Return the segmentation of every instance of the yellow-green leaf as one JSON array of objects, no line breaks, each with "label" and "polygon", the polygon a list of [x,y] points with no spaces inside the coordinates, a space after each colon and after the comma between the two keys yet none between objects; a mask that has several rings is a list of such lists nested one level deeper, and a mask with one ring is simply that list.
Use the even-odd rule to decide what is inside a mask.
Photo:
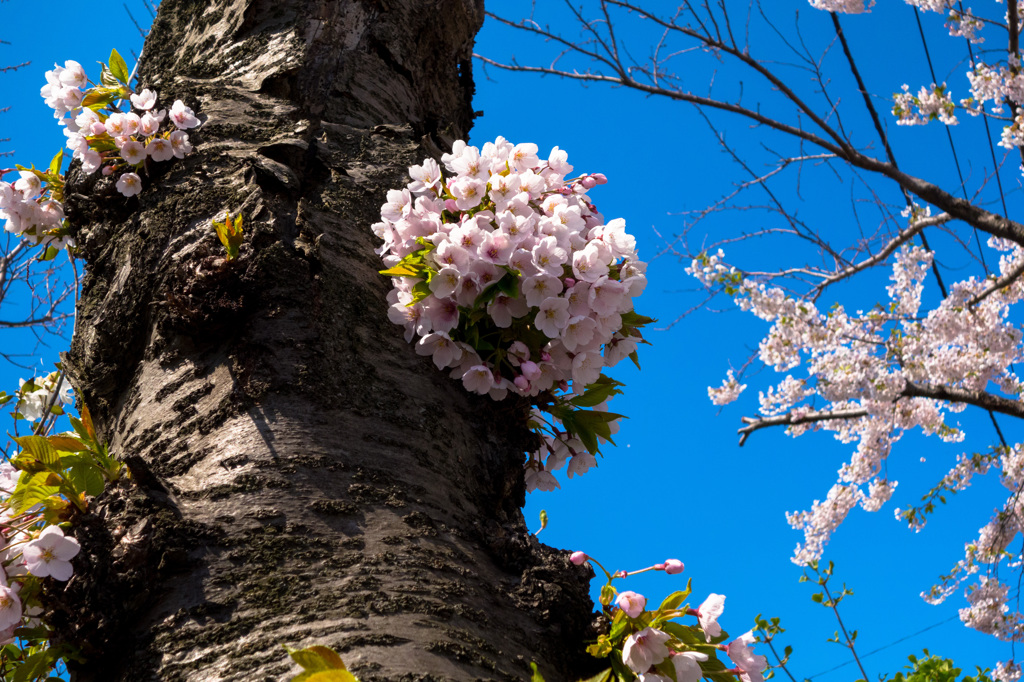
[{"label": "yellow-green leaf", "polygon": [[48,168],[49,173],[54,175],[58,175],[63,161],[64,153],[61,149],[53,158]]},{"label": "yellow-green leaf", "polygon": [[110,54],[109,67],[112,74],[121,82],[127,84],[130,76],[126,63],[116,49],[113,49]]},{"label": "yellow-green leaf", "polygon": [[212,224],[219,239],[227,251],[227,260],[231,260],[237,257],[240,246],[243,240],[243,224],[241,214],[232,219],[229,211],[223,222],[212,221]]},{"label": "yellow-green leaf", "polygon": [[32,475],[25,483],[19,483],[11,500],[12,505],[15,509],[15,513],[19,514],[39,503],[56,494],[60,488],[47,484],[52,474],[48,472],[40,472]]},{"label": "yellow-green leaf", "polygon": [[315,672],[309,671],[302,673],[298,677],[293,678],[292,682],[359,682],[351,673],[346,670],[328,670]]},{"label": "yellow-green leaf", "polygon": [[304,672],[293,678],[291,682],[359,682],[356,678],[347,670],[340,656],[330,648],[323,646],[316,645],[300,650],[285,647],[291,658],[304,668]]},{"label": "yellow-green leaf", "polygon": [[378,271],[383,275],[395,277],[401,277],[405,276],[410,277],[420,277],[422,273],[421,269],[409,265],[404,263],[400,263],[391,268],[390,269]]},{"label": "yellow-green leaf", "polygon": [[46,439],[56,450],[67,452],[82,452],[88,450],[88,446],[83,443],[80,439],[69,436],[50,436]]},{"label": "yellow-green leaf", "polygon": [[14,439],[22,449],[30,454],[44,464],[57,464],[60,458],[57,452],[44,436],[26,436]]},{"label": "yellow-green leaf", "polygon": [[100,109],[113,102],[114,96],[111,91],[103,88],[95,88],[86,94],[82,101],[82,106],[93,110]]},{"label": "yellow-green leaf", "polygon": [[303,650],[316,654],[330,669],[335,669],[348,670],[340,656],[333,650],[328,647],[319,645],[315,645]]}]

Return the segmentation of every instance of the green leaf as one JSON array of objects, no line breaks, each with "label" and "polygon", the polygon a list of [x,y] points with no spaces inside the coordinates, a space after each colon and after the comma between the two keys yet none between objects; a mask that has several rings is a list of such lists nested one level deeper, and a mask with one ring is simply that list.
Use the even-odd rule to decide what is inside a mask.
[{"label": "green leaf", "polygon": [[603,403],[614,395],[623,394],[617,387],[625,385],[621,383],[602,375],[597,381],[587,386],[583,394],[576,396],[568,401],[575,405],[581,407],[594,407]]},{"label": "green leaf", "polygon": [[49,465],[58,464],[60,460],[58,453],[45,437],[41,436],[27,436],[14,439],[23,450],[29,453],[42,463]]},{"label": "green leaf", "polygon": [[566,430],[578,437],[591,454],[597,454],[599,450],[597,440],[598,436],[613,443],[609,422],[625,417],[620,414],[590,410],[575,410],[561,417]]},{"label": "green leaf", "polygon": [[638,357],[638,352],[635,350],[628,355],[628,356],[631,361],[635,364],[638,370],[642,369],[641,368]]},{"label": "green leaf", "polygon": [[497,282],[497,286],[500,290],[502,294],[510,298],[517,298],[519,295],[519,275],[510,270]]},{"label": "green leaf", "polygon": [[60,251],[54,247],[48,245],[44,251],[40,253],[38,257],[38,261],[42,262],[46,262],[51,261],[59,255]]},{"label": "green leaf", "polygon": [[94,465],[83,462],[75,464],[68,469],[66,478],[74,488],[77,493],[83,492],[87,495],[95,497],[101,494],[105,487],[105,481],[103,475]]},{"label": "green leaf", "polygon": [[46,675],[51,671],[57,659],[57,655],[54,649],[47,649],[34,653],[26,657],[24,661],[19,664],[15,664],[14,672],[11,682],[30,682]]},{"label": "green leaf", "polygon": [[128,84],[130,76],[126,63],[116,49],[112,49],[109,60],[109,67],[111,72],[121,83]]},{"label": "green leaf", "polygon": [[611,584],[607,584],[602,587],[599,600],[602,605],[607,606],[612,602],[616,594],[615,588]]},{"label": "green leaf", "polygon": [[623,326],[627,326],[637,328],[656,322],[656,319],[637,314],[635,311],[629,311],[621,315]]},{"label": "green leaf", "polygon": [[473,303],[473,309],[481,309],[497,298],[498,294],[503,294],[507,296],[514,297],[518,295],[518,275],[508,272],[497,280],[488,285],[478,296]]},{"label": "green leaf", "polygon": [[530,666],[532,673],[531,678],[531,682],[545,682],[544,678],[539,671],[536,663],[531,661]]},{"label": "green leaf", "polygon": [[19,638],[29,640],[44,640],[50,638],[53,632],[44,625],[40,625],[35,627],[19,627],[12,633]]},{"label": "green leaf", "polygon": [[636,676],[623,664],[620,650],[615,650],[609,659],[617,679],[629,682],[636,679]]},{"label": "green leaf", "polygon": [[49,173],[53,175],[59,175],[64,156],[63,150],[60,150],[53,158],[50,163],[48,169]]},{"label": "green leaf", "polygon": [[673,592],[666,597],[661,604],[658,610],[664,612],[678,609],[685,601],[691,593],[690,581],[689,580],[685,590],[677,591]]},{"label": "green leaf", "polygon": [[19,514],[35,505],[40,503],[58,493],[60,487],[53,484],[52,478],[57,478],[54,473],[43,471],[30,475],[26,480],[24,473],[10,499],[10,505],[15,510],[15,514]]},{"label": "green leaf", "polygon": [[414,285],[411,290],[412,295],[412,299],[408,306],[413,305],[423,300],[432,293],[427,282],[422,280]]},{"label": "green leaf", "polygon": [[580,682],[609,682],[611,679],[614,671],[610,668],[604,671],[603,671],[592,677],[585,680],[581,680]]},{"label": "green leaf", "polygon": [[609,638],[613,643],[618,644],[627,633],[630,626],[630,620],[620,608],[613,619],[609,634]]},{"label": "green leaf", "polygon": [[82,100],[82,107],[91,109],[95,111],[100,110],[113,103],[116,95],[108,89],[104,88],[96,88],[89,91]]},{"label": "green leaf", "polygon": [[95,441],[93,441],[81,420],[75,417],[69,415],[69,422],[71,423],[72,427],[81,439],[83,443],[89,444]]}]

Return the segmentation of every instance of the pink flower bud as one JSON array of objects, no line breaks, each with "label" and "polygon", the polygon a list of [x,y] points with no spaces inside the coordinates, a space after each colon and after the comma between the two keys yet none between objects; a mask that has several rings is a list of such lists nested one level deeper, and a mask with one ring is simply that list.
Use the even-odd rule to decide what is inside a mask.
[{"label": "pink flower bud", "polygon": [[541,354],[541,359],[543,362],[547,362],[551,363],[552,359],[551,355],[546,351],[542,351]]},{"label": "pink flower bud", "polygon": [[584,187],[588,189],[595,187],[598,183],[594,177],[589,175],[584,175],[580,180],[580,184]]},{"label": "pink flower bud", "polygon": [[569,386],[568,387],[568,382],[565,380],[561,380],[558,385],[560,390],[565,391],[567,391]]},{"label": "pink flower bud", "polygon": [[680,573],[684,571],[684,563],[676,559],[667,559],[664,564],[664,570],[667,574],[672,575]]},{"label": "pink flower bud", "polygon": [[114,167],[111,165],[107,165],[102,168],[101,173],[104,176],[110,176],[114,171]]},{"label": "pink flower bud", "polygon": [[606,176],[602,173],[595,173],[588,176],[596,182],[596,184],[601,185],[606,184],[608,181]]},{"label": "pink flower bud", "polygon": [[564,280],[564,285],[566,288],[570,288],[576,284],[576,280],[574,278],[570,277],[566,277]]},{"label": "pink flower bud", "polygon": [[106,128],[104,123],[98,121],[91,124],[91,131],[92,135],[101,135],[106,133]]},{"label": "pink flower bud", "polygon": [[576,551],[571,554],[570,558],[570,562],[577,566],[581,565],[587,561],[588,557],[584,552],[580,551]]},{"label": "pink flower bud", "polygon": [[616,605],[631,618],[636,618],[643,612],[646,604],[646,599],[644,596],[632,591],[624,591],[617,596]]},{"label": "pink flower bud", "polygon": [[450,212],[455,213],[459,213],[460,211],[455,200],[453,199],[445,199],[445,208]]},{"label": "pink flower bud", "polygon": [[542,373],[538,365],[531,361],[525,361],[520,364],[520,369],[524,377],[531,382],[536,380],[540,377]]},{"label": "pink flower bud", "polygon": [[526,378],[526,377],[521,375],[516,377],[514,380],[514,385],[522,391],[526,391],[529,389],[530,383]]}]

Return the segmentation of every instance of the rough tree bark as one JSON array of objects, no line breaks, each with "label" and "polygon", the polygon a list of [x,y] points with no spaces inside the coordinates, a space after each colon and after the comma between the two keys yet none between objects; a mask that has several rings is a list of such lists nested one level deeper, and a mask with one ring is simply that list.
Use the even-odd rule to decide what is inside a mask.
[{"label": "rough tree bark", "polygon": [[[469,395],[412,350],[386,316],[388,281],[379,275],[371,230],[387,188],[402,186],[406,167],[466,133],[472,121],[470,51],[484,8],[474,0],[164,0],[143,53],[139,82],[158,91],[165,102],[181,96],[204,120],[193,154],[151,177],[142,195],[125,201],[106,178],[72,177],[67,203],[88,267],[68,369],[112,450],[128,463],[133,482],[105,493],[75,532],[84,546],[73,580],[52,602],[61,637],[81,648],[86,662],[73,666],[74,680],[283,680],[293,668],[281,644],[335,646],[362,680],[525,679],[532,659],[552,681],[586,672],[581,648],[592,618],[585,571],[528,535],[519,509],[524,497],[521,466],[530,435],[520,426],[524,403],[492,403]],[[247,240],[237,264],[222,266],[210,221],[227,210],[244,213]]]}]

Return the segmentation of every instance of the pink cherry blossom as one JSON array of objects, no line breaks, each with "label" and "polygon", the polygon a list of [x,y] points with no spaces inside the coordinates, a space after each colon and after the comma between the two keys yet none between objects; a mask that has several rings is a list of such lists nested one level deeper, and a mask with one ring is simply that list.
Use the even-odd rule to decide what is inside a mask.
[{"label": "pink cherry blossom", "polygon": [[628,637],[623,647],[623,663],[631,670],[636,673],[644,673],[653,666],[665,660],[670,653],[665,643],[670,639],[670,635],[660,630],[648,627]]},{"label": "pink cherry blossom", "polygon": [[12,587],[7,585],[5,580],[5,584],[0,585],[0,630],[4,630],[18,625],[21,623],[23,615],[22,603],[18,594]]},{"label": "pink cherry blossom", "polygon": [[671,659],[676,675],[676,682],[700,682],[704,675],[699,663],[708,660],[708,655],[700,652],[692,651],[687,651],[683,652],[673,652]]},{"label": "pink cherry blossom", "polygon": [[51,576],[57,580],[66,581],[71,577],[73,571],[70,561],[81,550],[78,541],[73,538],[65,537],[59,526],[47,526],[39,536],[25,545],[22,552],[25,565],[30,574],[40,578]]},{"label": "pink cherry blossom", "polygon": [[132,94],[130,97],[130,101],[135,108],[142,111],[149,111],[155,105],[157,98],[157,94],[153,91],[147,88],[136,94]]},{"label": "pink cherry blossom", "polygon": [[625,591],[618,594],[615,604],[631,618],[637,618],[644,610],[646,603],[646,598],[642,595],[632,591]]},{"label": "pink cherry blossom", "polygon": [[122,175],[116,182],[116,187],[120,193],[126,197],[130,197],[141,192],[142,186],[141,178],[135,173],[129,172]]},{"label": "pink cherry blossom", "polygon": [[751,676],[755,675],[760,676],[760,672],[767,668],[767,658],[762,655],[755,655],[750,647],[756,641],[752,631],[749,631],[727,645],[726,652],[731,660],[743,671]]},{"label": "pink cherry blossom", "polygon": [[700,625],[705,634],[706,641],[710,642],[714,638],[720,635],[722,630],[717,620],[724,612],[724,604],[726,597],[723,595],[711,593],[700,606],[697,610]]},{"label": "pink cherry blossom", "polygon": [[181,100],[176,100],[172,106],[169,113],[171,122],[179,129],[188,129],[193,128],[199,125],[199,121],[190,107],[185,106]]}]

